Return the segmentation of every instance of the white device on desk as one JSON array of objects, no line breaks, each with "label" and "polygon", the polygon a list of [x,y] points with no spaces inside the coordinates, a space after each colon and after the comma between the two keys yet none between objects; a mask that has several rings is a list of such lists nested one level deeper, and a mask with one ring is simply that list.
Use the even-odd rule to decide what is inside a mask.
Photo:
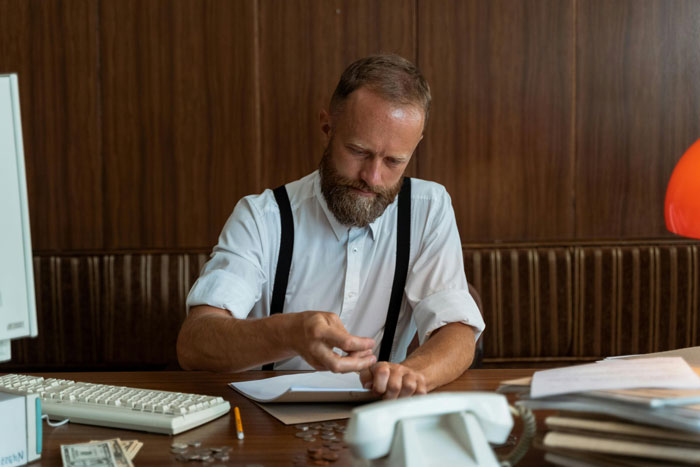
[{"label": "white device on desk", "polygon": [[[449,393],[445,392],[412,397],[398,400],[377,402],[354,409],[345,433],[345,441],[358,458],[369,460],[372,466],[401,466],[414,467],[459,465],[464,466],[501,466],[488,443],[503,444],[507,439],[514,424],[506,397],[500,394],[480,392]],[[529,427],[530,432],[534,430],[534,420],[530,422]],[[534,433],[529,433],[529,441]]]},{"label": "white device on desk", "polygon": [[42,413],[56,419],[68,419],[70,422],[167,434],[177,434],[196,427],[228,413],[231,405],[221,397],[97,384],[60,379],[48,379],[34,376],[10,374],[0,377],[0,391],[22,395],[35,394],[42,400]]},{"label": "white device on desk", "polygon": [[40,459],[42,446],[41,403],[37,395],[19,395],[0,392],[0,466],[19,466]]},{"label": "white device on desk", "polygon": [[31,243],[29,224],[28,201],[25,176],[23,143],[22,136],[17,74],[0,75],[0,226],[0,307],[0,362],[9,360],[11,356],[10,339],[37,335],[37,325]]}]

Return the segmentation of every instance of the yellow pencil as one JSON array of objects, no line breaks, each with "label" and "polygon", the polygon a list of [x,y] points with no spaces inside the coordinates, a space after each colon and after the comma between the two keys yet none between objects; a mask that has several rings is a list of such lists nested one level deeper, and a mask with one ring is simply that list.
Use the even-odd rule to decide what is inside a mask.
[{"label": "yellow pencil", "polygon": [[244,439],[244,435],[240,413],[239,408],[236,406],[234,409],[235,420],[237,433],[237,437],[240,441]]}]

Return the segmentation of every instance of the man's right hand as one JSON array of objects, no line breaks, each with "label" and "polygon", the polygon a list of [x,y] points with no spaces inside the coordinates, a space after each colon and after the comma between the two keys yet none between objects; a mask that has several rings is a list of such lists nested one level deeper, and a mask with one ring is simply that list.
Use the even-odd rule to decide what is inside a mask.
[{"label": "man's right hand", "polygon": [[[288,315],[293,316],[298,320],[291,337],[293,349],[310,365],[318,370],[327,370],[337,373],[344,373],[363,370],[368,368],[376,362],[376,358],[372,353],[375,343],[373,339],[351,335],[345,328],[339,317],[334,313],[317,311],[308,311]],[[347,353],[346,357],[342,356],[332,350],[337,348]]]}]

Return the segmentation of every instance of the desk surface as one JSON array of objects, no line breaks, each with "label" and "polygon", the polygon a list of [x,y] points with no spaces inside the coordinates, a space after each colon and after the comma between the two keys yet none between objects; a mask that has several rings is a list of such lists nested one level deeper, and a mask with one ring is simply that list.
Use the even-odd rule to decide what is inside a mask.
[{"label": "desk surface", "polygon": [[[90,382],[222,396],[233,405],[240,408],[244,425],[245,440],[237,441],[233,412],[199,427],[175,436],[171,436],[75,424],[69,424],[59,427],[50,427],[45,424],[43,437],[44,449],[41,460],[30,465],[52,466],[61,465],[60,445],[119,437],[123,439],[139,439],[144,445],[134,460],[135,465],[182,465],[170,451],[171,443],[178,442],[202,441],[203,446],[231,446],[230,460],[225,463],[217,462],[202,465],[248,465],[263,466],[292,465],[292,460],[301,455],[306,456],[308,443],[294,436],[297,431],[294,426],[285,426],[253,403],[226,385],[230,382],[254,379],[276,375],[280,372],[247,372],[236,374],[218,374],[203,372],[164,372],[41,373],[41,376],[62,378]],[[441,391],[494,391],[501,380],[531,375],[534,370],[518,369],[514,370],[470,370],[454,382],[439,389]],[[519,465],[544,465],[543,453],[532,448]],[[352,459],[349,450],[345,449],[340,452],[340,460],[331,464],[337,466],[352,466]],[[517,426],[513,433],[519,434]]]}]

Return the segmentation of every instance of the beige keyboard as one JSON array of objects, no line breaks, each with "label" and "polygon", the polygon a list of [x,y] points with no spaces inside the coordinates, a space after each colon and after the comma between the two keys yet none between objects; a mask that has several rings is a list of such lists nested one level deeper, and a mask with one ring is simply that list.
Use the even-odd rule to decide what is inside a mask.
[{"label": "beige keyboard", "polygon": [[120,428],[174,435],[196,427],[230,412],[230,404],[221,397],[153,390],[79,382],[68,380],[12,374],[0,376],[0,392],[19,394],[39,394],[42,406],[42,413],[49,416],[51,420],[68,419],[74,423]]}]

